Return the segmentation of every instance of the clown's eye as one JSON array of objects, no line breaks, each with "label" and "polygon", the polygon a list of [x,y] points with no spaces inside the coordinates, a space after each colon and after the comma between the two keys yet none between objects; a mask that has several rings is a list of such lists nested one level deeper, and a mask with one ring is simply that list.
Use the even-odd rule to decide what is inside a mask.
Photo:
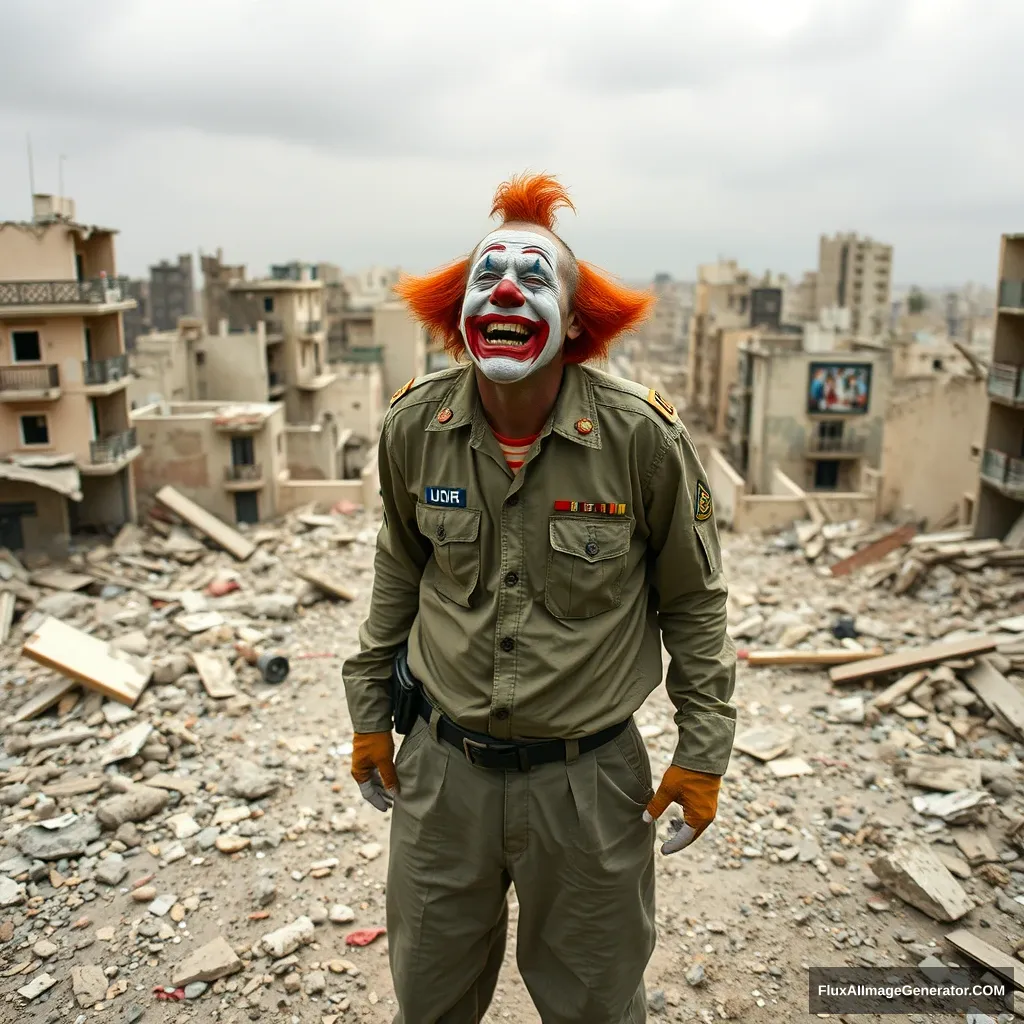
[{"label": "clown's eye", "polygon": [[523,279],[525,283],[533,287],[541,287],[547,284],[546,279],[536,276],[529,276]]}]

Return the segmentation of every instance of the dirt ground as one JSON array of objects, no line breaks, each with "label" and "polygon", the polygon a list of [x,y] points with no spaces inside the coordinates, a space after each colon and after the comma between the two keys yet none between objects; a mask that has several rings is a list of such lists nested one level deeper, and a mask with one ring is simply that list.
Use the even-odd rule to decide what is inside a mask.
[{"label": "dirt ground", "polygon": [[[363,949],[344,945],[349,930],[383,925],[389,817],[363,804],[348,771],[350,729],[341,676],[342,658],[355,647],[354,630],[368,603],[372,548],[365,544],[347,565],[360,587],[352,604],[315,604],[281,634],[285,651],[337,655],[298,662],[287,682],[275,687],[249,681],[250,706],[243,714],[207,713],[192,723],[202,749],[185,767],[214,782],[230,757],[243,757],[274,772],[280,785],[271,796],[250,802],[259,815],[242,833],[277,828],[277,843],[255,843],[235,854],[189,848],[190,855],[169,864],[164,859],[171,838],[160,818],[140,824],[141,844],[126,851],[127,875],[117,886],[93,886],[83,904],[44,878],[34,885],[35,900],[0,911],[15,933],[0,948],[0,1021],[223,1022],[390,1022],[395,1011],[384,936]],[[756,1024],[807,1020],[807,965],[915,965],[931,951],[950,959],[941,939],[953,926],[937,923],[879,888],[867,864],[900,837],[923,836],[955,854],[950,829],[918,817],[910,804],[914,793],[892,770],[893,731],[908,724],[889,715],[881,725],[829,722],[829,702],[867,690],[834,691],[824,670],[752,669],[740,663],[736,695],[740,731],[754,725],[782,726],[795,734],[787,755],[805,759],[813,774],[777,780],[766,765],[738,752],[723,783],[718,822],[694,845],[671,858],[658,855],[658,945],[646,975],[651,1021],[735,1021]],[[726,570],[738,592],[769,588],[777,595],[762,608],[825,631],[841,610],[888,618],[875,596],[852,597],[793,554],[767,551],[767,543],[726,538]],[[242,954],[243,970],[213,983],[200,997],[179,1002],[158,1001],[153,987],[170,985],[175,963],[220,935]],[[294,970],[272,976],[272,960],[245,952],[262,936],[304,914],[323,915],[337,903],[355,911],[351,924],[317,923],[314,943],[297,949]],[[1024,923],[994,906],[997,886],[974,871],[962,884],[979,905],[960,923],[1011,949],[1024,933]],[[487,1019],[529,1024],[539,1020],[515,966],[514,898],[510,941],[501,983]],[[147,909],[131,899],[130,886],[149,875],[157,891],[188,907],[172,938],[138,931]],[[659,689],[638,713],[657,782],[673,747],[670,703]],[[69,975],[80,964],[97,964],[126,985],[93,1008],[81,1010],[74,1003]],[[926,599],[900,598],[901,614],[929,629],[938,614]],[[15,991],[43,969],[58,980],[49,993],[27,1004]],[[990,758],[1014,760],[1014,744],[996,733],[976,751]],[[59,950],[26,974],[35,942],[49,937]],[[982,823],[1006,863],[1013,860],[994,816]],[[1024,877],[1010,864],[1005,894],[1019,894]],[[271,903],[261,904],[256,890],[269,878],[277,888]],[[964,1020],[962,1015],[893,1017],[888,1020]],[[314,879],[310,865],[332,858],[339,862]],[[306,993],[307,977],[320,970],[325,987]],[[1007,810],[1020,804],[1020,787],[999,801]],[[850,1022],[884,1019],[849,1015]],[[779,853],[799,849],[788,863]],[[13,851],[0,845],[0,861]]]}]

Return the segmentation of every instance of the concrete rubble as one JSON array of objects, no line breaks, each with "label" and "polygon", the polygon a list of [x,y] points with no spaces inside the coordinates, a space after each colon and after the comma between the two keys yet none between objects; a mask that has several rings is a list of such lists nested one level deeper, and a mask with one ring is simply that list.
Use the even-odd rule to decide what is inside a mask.
[{"label": "concrete rubble", "polygon": [[[364,515],[306,512],[211,541],[161,505],[150,522],[76,552],[65,566],[27,565],[0,551],[0,590],[12,612],[0,656],[0,1019],[31,1005],[39,1020],[76,1020],[82,1012],[133,1021],[163,1000],[176,1021],[281,1019],[313,1024],[354,1018],[383,1024],[395,1015],[385,937],[366,947],[345,945],[352,930],[384,926],[389,817],[366,807],[347,771],[352,739],[340,673],[369,600],[377,523]],[[649,971],[653,1021],[792,1019],[806,1012],[803,964],[886,966],[975,962],[1004,976],[1024,941],[1024,554],[948,532],[936,538],[893,527],[811,521],[774,535],[723,537],[731,632],[744,653],[737,672],[738,740],[714,826],[686,853],[658,859],[660,941]],[[64,649],[29,658],[23,650],[47,620],[68,627],[59,636],[91,638],[120,691],[107,691]],[[636,714],[657,782],[675,750],[672,708],[660,690]],[[510,942],[496,1007],[513,1024],[534,1020]],[[239,648],[287,657],[292,668],[283,683],[268,684]],[[519,904],[512,890],[509,913],[514,929]]]}]

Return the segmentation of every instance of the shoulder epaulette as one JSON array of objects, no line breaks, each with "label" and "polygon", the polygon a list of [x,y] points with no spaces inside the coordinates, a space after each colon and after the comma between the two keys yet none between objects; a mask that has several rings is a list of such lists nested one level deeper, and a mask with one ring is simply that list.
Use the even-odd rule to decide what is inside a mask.
[{"label": "shoulder epaulette", "polygon": [[463,366],[455,366],[436,371],[411,379],[393,394],[389,403],[389,408],[395,404],[411,391],[423,385],[434,381],[441,380],[454,376],[467,368]]},{"label": "shoulder epaulette", "polygon": [[[675,424],[679,421],[676,408],[655,389],[650,389],[636,382],[609,374],[601,371],[599,379],[600,384],[631,395],[646,402],[666,421],[670,424]],[[599,373],[592,370],[596,377]]]}]

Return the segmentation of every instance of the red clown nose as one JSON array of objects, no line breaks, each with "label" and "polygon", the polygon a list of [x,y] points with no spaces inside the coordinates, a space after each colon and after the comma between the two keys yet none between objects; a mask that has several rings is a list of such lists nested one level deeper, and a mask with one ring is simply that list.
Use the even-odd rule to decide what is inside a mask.
[{"label": "red clown nose", "polygon": [[499,283],[491,294],[490,300],[492,304],[501,308],[511,308],[520,306],[525,304],[525,297],[518,287],[511,281],[506,278]]}]

